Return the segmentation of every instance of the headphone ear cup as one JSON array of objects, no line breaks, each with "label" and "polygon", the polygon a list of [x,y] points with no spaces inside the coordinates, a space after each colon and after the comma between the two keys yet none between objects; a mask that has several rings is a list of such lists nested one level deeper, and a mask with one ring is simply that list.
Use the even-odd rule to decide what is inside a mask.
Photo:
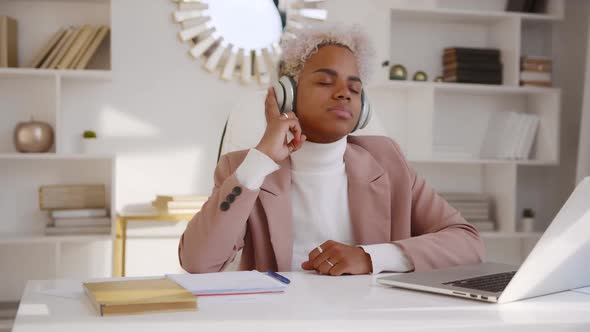
[{"label": "headphone ear cup", "polygon": [[291,111],[295,112],[295,99],[296,87],[295,82],[292,77],[286,76],[282,76],[278,82],[282,87],[284,94],[284,98],[283,107],[280,109],[281,113],[289,112]]},{"label": "headphone ear cup", "polygon": [[372,109],[371,104],[367,96],[363,90],[363,105],[362,112],[364,113],[364,117],[363,121],[359,125],[359,129],[362,129],[366,127],[370,121],[372,117]]},{"label": "headphone ear cup", "polygon": [[283,86],[280,82],[281,81],[277,81],[273,83],[273,88],[280,113],[284,113],[285,101],[285,90]]},{"label": "headphone ear cup", "polygon": [[359,118],[356,125],[355,126],[351,132],[353,132],[357,130],[357,129],[361,129],[365,128],[371,118],[372,112],[370,104],[365,92],[362,89],[361,94],[361,110]]}]

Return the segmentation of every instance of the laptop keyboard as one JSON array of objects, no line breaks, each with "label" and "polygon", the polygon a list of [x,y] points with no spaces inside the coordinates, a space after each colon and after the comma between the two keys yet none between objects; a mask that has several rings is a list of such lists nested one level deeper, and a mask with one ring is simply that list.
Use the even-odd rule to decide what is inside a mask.
[{"label": "laptop keyboard", "polygon": [[484,291],[493,292],[499,292],[503,291],[510,281],[515,274],[516,270],[511,272],[501,273],[466,279],[453,281],[444,283],[445,285],[449,285],[459,287]]}]

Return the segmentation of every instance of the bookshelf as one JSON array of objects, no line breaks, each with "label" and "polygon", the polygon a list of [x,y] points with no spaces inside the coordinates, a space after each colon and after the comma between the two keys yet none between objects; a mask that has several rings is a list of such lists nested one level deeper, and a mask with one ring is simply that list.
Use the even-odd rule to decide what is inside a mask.
[{"label": "bookshelf", "polygon": [[[520,212],[525,208],[534,208],[538,219],[549,220],[553,218],[533,193],[540,190],[547,190],[535,177],[535,168],[558,166],[560,159],[561,88],[550,88],[519,86],[520,67],[519,62],[521,55],[552,56],[551,38],[554,24],[564,18],[564,2],[560,0],[548,0],[546,13],[517,13],[504,11],[505,1],[493,0],[489,1],[433,0],[420,2],[383,2],[371,11],[357,17],[352,13],[339,19],[361,23],[372,37],[378,58],[373,71],[375,78],[367,89],[383,131],[398,142],[412,165],[436,190],[443,192],[477,192],[490,194],[494,200],[493,216],[497,224],[497,230],[493,232],[481,232],[491,260],[520,265],[542,234],[543,228],[531,233],[519,233]],[[529,159],[499,159],[481,158],[478,154],[482,137],[487,127],[487,117],[492,113],[506,111],[539,115],[539,126]],[[497,48],[501,50],[503,80],[502,85],[470,84],[433,82],[435,77],[442,74],[441,56],[444,48],[453,46],[468,47]],[[401,64],[407,68],[408,81],[389,81],[389,68],[379,66],[386,59],[390,65]],[[461,147],[466,156],[442,156],[435,153],[434,146],[440,143]],[[411,81],[411,77],[418,70],[426,71],[428,82]]]},{"label": "bookshelf", "polygon": [[[0,184],[0,209],[3,213],[3,221],[0,225],[0,265],[7,268],[2,268],[3,282],[0,286],[0,301],[18,301],[27,280],[36,279],[107,277],[112,275],[112,255],[114,234],[115,198],[115,170],[116,156],[108,154],[80,154],[77,148],[82,133],[68,126],[71,115],[64,112],[63,105],[76,97],[75,85],[81,84],[90,87],[111,82],[111,54],[110,39],[106,38],[85,70],[68,70],[21,68],[0,68]],[[111,0],[5,0],[0,2],[0,13],[13,17],[18,21],[18,61],[21,66],[28,64],[59,28],[67,26],[81,26],[85,24],[111,26]],[[107,207],[110,211],[112,225],[110,234],[93,235],[45,236],[44,231],[46,222],[49,218],[48,213],[39,209],[38,198],[38,186],[49,184],[105,184],[107,194]],[[48,122],[54,129],[54,145],[48,153],[21,154],[17,152],[13,144],[13,130],[18,122],[28,121],[31,116],[36,120]],[[87,121],[86,125],[94,125]]]}]

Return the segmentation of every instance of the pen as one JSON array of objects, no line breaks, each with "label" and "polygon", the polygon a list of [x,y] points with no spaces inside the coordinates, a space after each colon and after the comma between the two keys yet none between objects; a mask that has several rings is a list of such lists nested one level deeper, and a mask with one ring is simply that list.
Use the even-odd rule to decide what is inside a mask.
[{"label": "pen", "polygon": [[269,271],[271,270],[267,271],[267,274],[272,277],[286,284],[289,284],[290,282],[290,280],[283,276],[273,271]]}]

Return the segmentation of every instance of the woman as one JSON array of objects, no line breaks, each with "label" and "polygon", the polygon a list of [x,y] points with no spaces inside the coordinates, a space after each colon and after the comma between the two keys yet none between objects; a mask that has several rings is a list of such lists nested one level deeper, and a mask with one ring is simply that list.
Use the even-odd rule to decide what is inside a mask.
[{"label": "woman", "polygon": [[[361,92],[367,76],[369,48],[367,38],[355,28],[336,28],[324,26],[304,31],[283,45],[281,75],[288,75],[296,81],[296,111],[280,114],[273,89],[269,89],[265,104],[266,130],[256,148],[226,154],[220,159],[215,172],[215,187],[208,201],[190,222],[180,240],[179,257],[182,268],[191,273],[218,272],[231,262],[239,250],[243,249],[240,265],[242,270],[279,271],[312,270],[331,275],[419,271],[482,262],[484,248],[478,233],[409,166],[396,143],[387,137],[375,136],[348,136],[359,120],[362,105]],[[287,133],[294,137],[288,142]]]}]

